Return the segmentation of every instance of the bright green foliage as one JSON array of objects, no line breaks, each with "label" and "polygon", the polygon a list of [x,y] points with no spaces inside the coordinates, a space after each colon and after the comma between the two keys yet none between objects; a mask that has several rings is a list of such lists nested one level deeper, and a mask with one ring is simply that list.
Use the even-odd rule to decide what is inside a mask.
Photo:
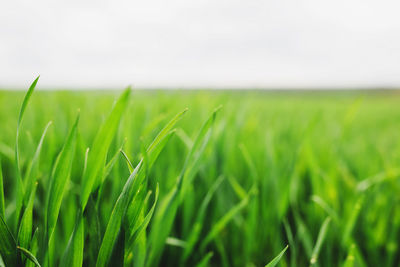
[{"label": "bright green foliage", "polygon": [[[36,79],[27,93],[0,91],[0,265],[13,266],[133,266],[137,267],[158,266],[328,266],[400,266],[400,171],[399,96],[382,92],[326,92],[312,93],[237,91],[135,91],[111,92],[35,91]],[[75,115],[80,108],[79,122]]]},{"label": "bright green foliage", "polygon": [[275,258],[268,263],[265,267],[272,267],[276,266],[288,248],[288,246],[286,246]]}]

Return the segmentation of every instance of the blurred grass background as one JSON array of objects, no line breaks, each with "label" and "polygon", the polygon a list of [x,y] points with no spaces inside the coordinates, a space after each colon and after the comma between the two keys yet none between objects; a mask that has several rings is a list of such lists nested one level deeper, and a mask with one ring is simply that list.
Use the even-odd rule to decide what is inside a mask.
[{"label": "blurred grass background", "polygon": [[[124,150],[134,164],[138,163],[142,143],[148,145],[165,123],[185,108],[190,109],[178,125],[178,131],[168,144],[151,170],[149,178],[149,188],[155,188],[157,181],[160,186],[160,200],[172,188],[181,169],[190,144],[202,124],[216,106],[224,105],[218,115],[211,141],[207,146],[194,181],[179,208],[170,237],[186,242],[199,208],[207,192],[218,177],[225,177],[208,206],[201,237],[205,237],[219,219],[241,201],[240,188],[248,192],[254,186],[256,190],[245,206],[204,249],[194,249],[185,265],[190,266],[201,260],[209,250],[214,252],[210,262],[214,266],[263,266],[289,244],[289,249],[281,260],[282,266],[307,266],[312,258],[312,250],[323,222],[329,215],[331,219],[317,262],[322,266],[335,266],[352,263],[345,266],[398,266],[400,262],[399,244],[400,236],[400,104],[400,94],[394,91],[280,92],[240,91],[134,91],[109,153],[110,158],[126,139]],[[44,142],[40,164],[40,176],[48,176],[79,108],[81,117],[78,129],[78,139],[71,180],[65,193],[56,230],[56,242],[63,252],[74,226],[80,182],[85,151],[111,108],[118,92],[37,91],[32,97],[26,112],[20,138],[20,152],[22,172],[32,157],[45,125],[53,121]],[[13,211],[15,179],[14,168],[14,148],[18,114],[24,92],[0,91],[0,154],[3,167],[6,210],[6,221]],[[126,164],[121,156],[117,161],[109,178],[100,212],[100,221],[105,225],[115,202],[129,174]],[[181,265],[182,248],[169,242],[164,249],[160,263],[164,267]],[[34,223],[42,220],[46,188],[39,182],[34,212]],[[91,256],[86,254],[84,262],[89,265]]]}]

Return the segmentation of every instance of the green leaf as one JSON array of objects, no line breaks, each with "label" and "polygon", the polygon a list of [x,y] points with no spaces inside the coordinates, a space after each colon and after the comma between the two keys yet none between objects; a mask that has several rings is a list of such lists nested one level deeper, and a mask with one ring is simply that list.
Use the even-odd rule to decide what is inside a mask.
[{"label": "green leaf", "polygon": [[152,217],[158,200],[159,194],[159,185],[157,184],[155,197],[154,202],[151,208],[145,217],[142,223],[133,229],[128,243],[134,245],[135,242],[138,237],[147,227]]},{"label": "green leaf", "polygon": [[60,263],[60,267],[81,267],[83,262],[84,235],[84,225],[83,216],[80,210],[76,222],[75,227],[66,248]]},{"label": "green leaf", "polygon": [[221,107],[219,107],[213,111],[211,115],[203,125],[199,132],[187,157],[186,158],[185,163],[180,176],[178,179],[177,185],[180,195],[181,200],[186,192],[188,186],[191,182],[199,166],[198,162],[210,138],[216,116]]},{"label": "green leaf", "polygon": [[325,210],[328,214],[335,222],[339,222],[339,217],[335,211],[320,197],[316,195],[313,195],[311,198],[311,200],[318,204],[321,208]]},{"label": "green leaf", "polygon": [[76,135],[77,131],[77,127],[79,120],[79,113],[74,124],[71,129],[69,133],[66,141],[60,153],[59,154],[51,175],[49,188],[48,191],[49,192],[46,207],[46,234],[47,240],[50,240],[55,228],[64,193],[70,174],[75,151]]},{"label": "green leaf", "polygon": [[199,263],[196,264],[196,267],[205,267],[209,266],[209,263],[213,255],[213,252],[208,252]]},{"label": "green leaf", "polygon": [[123,150],[120,150],[121,153],[125,159],[126,162],[129,169],[129,172],[132,173],[134,169],[134,167],[129,159],[129,158]]},{"label": "green leaf", "polygon": [[36,182],[37,175],[38,171],[40,155],[44,139],[48,129],[52,122],[50,121],[46,126],[43,132],[32,160],[28,166],[25,176],[24,186],[25,192],[25,203],[27,204],[31,195],[31,193]]},{"label": "green leaf", "polygon": [[200,236],[206,213],[207,208],[210,202],[212,197],[224,179],[224,176],[220,176],[213,184],[207,192],[206,196],[205,196],[201,205],[198,211],[198,214],[194,223],[192,229],[188,238],[186,244],[184,252],[182,259],[184,261],[189,257]]},{"label": "green leaf", "polygon": [[[38,251],[38,246],[39,230],[37,227],[33,235],[32,239],[30,243],[30,251],[34,256]],[[26,267],[32,267],[37,265],[34,262],[30,261],[26,263]]]},{"label": "green leaf", "polygon": [[123,189],[115,204],[109,220],[107,226],[101,245],[96,264],[96,266],[106,266],[111,256],[112,251],[121,227],[122,220],[124,216],[129,203],[131,187],[138,173],[141,163],[140,162],[129,177],[125,184]]},{"label": "green leaf", "polygon": [[292,231],[288,222],[287,221],[286,217],[283,222],[287,238],[291,247],[290,260],[290,266],[295,266],[297,257],[297,255],[295,243]]},{"label": "green leaf", "polygon": [[268,263],[265,267],[273,267],[277,265],[288,248],[288,244],[275,258]]},{"label": "green leaf", "polygon": [[211,242],[215,237],[215,236],[219,234],[234,217],[237,214],[248,204],[251,192],[249,193],[248,193],[247,197],[242,200],[236,205],[229,210],[226,214],[215,223],[213,223],[213,225],[210,231],[203,240],[201,244],[200,249],[203,251],[210,241]]},{"label": "green leaf", "polygon": [[40,76],[38,76],[30,86],[23,100],[23,102],[21,106],[19,115],[17,123],[16,140],[15,147],[15,155],[16,179],[17,184],[16,187],[17,194],[16,205],[16,222],[15,226],[17,226],[23,202],[24,195],[24,191],[21,171],[19,157],[19,141],[20,129],[22,122],[23,116],[30,98],[35,88],[37,83]]},{"label": "green leaf", "polygon": [[316,264],[318,260],[319,250],[320,252],[321,247],[326,235],[331,219],[330,217],[329,217],[325,219],[321,227],[320,231],[318,235],[317,241],[314,247],[310,261],[310,264],[311,266]]},{"label": "green leaf", "polygon": [[158,134],[148,148],[147,151],[148,154],[154,154],[154,156],[153,157],[149,158],[149,169],[150,169],[158,155],[156,157],[155,155],[157,154],[153,153],[153,152],[164,137],[169,134],[169,133],[175,125],[182,117],[186,112],[189,109],[186,109],[179,113],[172,119],[166,125]]},{"label": "green leaf", "polygon": [[30,242],[32,237],[32,230],[33,226],[32,225],[33,221],[32,221],[34,201],[35,197],[36,190],[36,186],[34,186],[29,199],[27,207],[25,209],[21,222],[19,229],[18,236],[18,242],[19,246],[24,248],[24,247],[28,248],[30,246]]},{"label": "green leaf", "polygon": [[[142,159],[133,171],[126,182],[122,191],[115,204],[104,235],[97,260],[96,266],[105,266],[108,262],[122,223],[123,218],[131,201],[145,178],[145,172],[141,166],[144,164]],[[148,166],[150,168],[157,158],[159,154],[173,133],[172,128],[179,120],[186,110],[176,116],[163,128],[150,145],[147,150],[147,158],[149,162]]]},{"label": "green leaf", "polygon": [[28,259],[34,263],[37,267],[41,267],[41,266],[36,258],[31,252],[26,249],[22,247],[18,246],[17,249],[23,253]]},{"label": "green leaf", "polygon": [[164,197],[159,206],[154,217],[154,223],[153,223],[149,238],[149,247],[150,251],[149,258],[149,265],[157,265],[167,238],[169,236],[179,203],[184,196],[187,187],[197,170],[198,161],[211,135],[211,129],[217,113],[219,109],[216,109],[206,121],[200,130],[193,144],[193,145],[186,158],[185,163],[175,185],[169,193]]},{"label": "green leaf", "polygon": [[5,261],[6,266],[15,266],[17,262],[17,255],[16,242],[7,225],[2,216],[0,218],[0,254],[3,259],[4,263]]},{"label": "green leaf", "polygon": [[118,235],[117,240],[113,248],[112,254],[110,259],[110,263],[112,263],[112,266],[118,267],[122,267],[124,266],[125,246],[125,230],[123,226],[122,226],[120,230]]},{"label": "green leaf", "polygon": [[84,212],[85,208],[90,195],[94,189],[95,189],[100,185],[103,175],[105,163],[109,147],[115,135],[121,118],[124,112],[128,102],[130,93],[130,88],[127,88],[120,97],[114,106],[110,114],[105,122],[99,130],[94,140],[88,159],[87,170],[82,179],[81,196],[81,207]]}]

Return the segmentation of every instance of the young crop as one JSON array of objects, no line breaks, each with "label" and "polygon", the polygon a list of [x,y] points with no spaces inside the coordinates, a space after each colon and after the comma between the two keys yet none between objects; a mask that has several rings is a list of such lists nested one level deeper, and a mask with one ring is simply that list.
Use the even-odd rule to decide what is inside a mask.
[{"label": "young crop", "polygon": [[398,152],[400,148],[398,121],[400,114],[397,96],[375,95],[361,99],[350,93],[326,93],[315,96],[297,93],[190,91],[133,91],[129,88],[123,91],[114,103],[115,94],[110,92],[35,92],[39,77],[30,86],[24,97],[15,92],[0,91],[0,262],[0,266],[133,266],[137,267],[168,266],[347,266],[399,266],[400,214]]}]

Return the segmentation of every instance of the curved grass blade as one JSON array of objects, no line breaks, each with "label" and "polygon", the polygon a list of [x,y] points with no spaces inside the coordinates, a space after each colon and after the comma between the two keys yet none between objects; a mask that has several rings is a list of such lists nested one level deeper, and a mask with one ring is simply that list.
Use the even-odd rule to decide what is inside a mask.
[{"label": "curved grass blade", "polygon": [[[182,117],[187,111],[189,109],[185,108],[182,112],[179,113],[172,119],[167,124],[158,134],[150,145],[147,150],[148,154],[150,154],[158,145],[163,138],[171,131],[174,126]],[[152,160],[150,157],[149,162],[149,170],[153,164],[155,160],[154,157]]]},{"label": "curved grass blade", "polygon": [[52,121],[50,121],[45,127],[39,142],[33,158],[28,167],[25,176],[25,182],[24,186],[25,192],[25,203],[27,204],[31,195],[31,193],[35,184],[35,180],[37,176],[40,156],[41,151],[43,142],[46,134],[49,127],[52,123]]},{"label": "curved grass blade", "polygon": [[339,222],[339,218],[336,212],[320,197],[316,195],[313,195],[311,198],[311,200],[318,204],[321,208],[325,210],[328,214],[335,222]]},{"label": "curved grass blade", "polygon": [[90,195],[94,189],[95,189],[100,185],[103,175],[105,162],[110,145],[115,135],[121,118],[126,108],[129,99],[130,91],[129,86],[122,94],[114,106],[109,116],[99,130],[94,140],[88,159],[87,171],[85,173],[82,179],[81,196],[81,207],[84,212],[85,208]]},{"label": "curved grass blade", "polygon": [[343,264],[344,267],[354,267],[355,265],[355,251],[356,249],[355,244],[352,244],[350,247],[348,254]]},{"label": "curved grass blade", "polygon": [[75,227],[71,236],[64,254],[60,263],[60,267],[81,267],[83,262],[84,235],[84,227],[83,216],[80,210],[76,223]]},{"label": "curved grass blade", "polygon": [[362,206],[364,202],[364,196],[360,196],[362,197],[359,197],[355,204],[350,216],[347,220],[344,230],[342,242],[343,245],[348,245],[348,244],[351,239],[351,235],[355,225],[356,225],[358,217],[361,211]]},{"label": "curved grass blade", "polygon": [[35,266],[40,267],[42,266],[40,264],[34,255],[28,250],[22,247],[18,246],[17,245],[17,249],[23,253],[29,260],[35,264]]},{"label": "curved grass blade", "polygon": [[123,148],[125,141],[121,146],[109,161],[106,165],[105,168],[102,180],[101,179],[101,184],[103,184],[106,178],[110,173],[115,163],[118,158],[118,156]]},{"label": "curved grass blade", "polygon": [[[37,227],[33,235],[30,245],[30,252],[35,256],[38,251],[38,246],[39,230]],[[26,263],[26,267],[32,267],[37,266],[34,262],[30,261]]]},{"label": "curved grass blade", "polygon": [[35,196],[36,192],[36,186],[35,185],[32,191],[26,208],[22,217],[21,222],[19,229],[18,236],[18,244],[20,247],[27,248],[30,246],[30,242],[32,237],[33,219],[33,209]]},{"label": "curved grass blade", "polygon": [[[131,174],[124,186],[124,187],[114,207],[104,235],[97,260],[96,266],[105,266],[108,262],[111,255],[114,244],[124,217],[130,202],[133,198],[143,181],[146,177],[141,167],[143,163],[143,159],[142,159]],[[170,130],[180,119],[186,111],[185,109],[184,111],[175,116],[159,133],[147,149],[147,158],[149,162],[148,166],[150,168],[157,158],[159,154],[166,144],[174,132]],[[139,174],[139,169],[141,170]]]},{"label": "curved grass blade", "polygon": [[213,252],[208,252],[199,263],[196,264],[196,267],[205,267],[209,266],[209,263],[213,255]]},{"label": "curved grass blade", "polygon": [[197,169],[198,161],[211,135],[211,129],[219,109],[218,107],[211,115],[202,126],[194,142],[192,147],[187,156],[183,167],[176,184],[168,194],[164,197],[159,206],[154,217],[154,223],[153,223],[149,238],[149,247],[150,251],[149,258],[149,266],[157,265],[164,247],[165,246],[165,242],[171,230],[173,222],[175,218],[178,206],[185,193],[187,185],[194,176]]},{"label": "curved grass blade", "polygon": [[236,205],[232,208],[221,218],[215,223],[213,225],[210,231],[203,240],[199,249],[203,252],[206,247],[215,237],[215,236],[219,234],[234,217],[237,214],[245,207],[246,207],[249,201],[250,196],[250,192],[247,197],[242,200]]},{"label": "curved grass blade", "polygon": [[3,217],[0,217],[0,254],[2,258],[6,265],[7,266],[13,266],[17,264],[17,255],[16,242],[14,238]]},{"label": "curved grass blade", "polygon": [[267,267],[275,267],[279,262],[284,254],[288,248],[289,246],[287,245],[277,256],[266,265],[264,266]]},{"label": "curved grass blade", "polygon": [[134,245],[134,243],[138,237],[147,227],[152,217],[158,200],[159,194],[159,185],[157,184],[154,202],[150,210],[145,217],[142,223],[135,228],[133,230],[130,238],[128,243]]},{"label": "curved grass blade", "polygon": [[121,153],[125,159],[130,172],[131,173],[133,172],[134,168],[130,160],[129,159],[129,158],[123,150],[120,150]]},{"label": "curved grass blade", "polygon": [[311,235],[307,227],[302,219],[298,213],[294,208],[293,213],[297,228],[297,234],[298,238],[302,243],[307,256],[307,257],[311,257],[312,255],[312,240]]},{"label": "curved grass blade", "polygon": [[292,231],[290,226],[286,218],[285,218],[283,222],[287,238],[291,247],[290,260],[290,266],[295,266],[296,262],[297,254],[295,243]]},{"label": "curved grass blade", "polygon": [[138,173],[141,163],[139,163],[130,176],[125,184],[123,189],[115,204],[108,223],[101,245],[96,264],[96,266],[107,266],[112,253],[113,249],[115,243],[121,227],[122,221],[129,203],[131,187]]},{"label": "curved grass blade", "polygon": [[69,133],[66,141],[58,157],[55,165],[50,179],[49,192],[46,207],[46,236],[48,241],[50,240],[57,222],[58,217],[65,188],[69,178],[70,174],[75,151],[76,135],[77,131],[77,127],[79,120],[79,113],[74,124],[71,129]]},{"label": "curved grass blade", "polygon": [[113,248],[112,254],[110,259],[110,263],[111,263],[113,267],[122,267],[124,266],[125,246],[125,228],[122,226],[120,230],[115,244]]},{"label": "curved grass blade", "polygon": [[19,143],[20,127],[22,123],[23,116],[30,98],[35,88],[37,83],[40,76],[38,76],[33,82],[30,86],[24,98],[21,106],[17,123],[16,139],[15,148],[15,155],[14,153],[15,159],[16,176],[17,186],[16,185],[17,194],[15,216],[16,221],[14,226],[17,227],[23,202],[24,196],[24,191],[20,166],[19,155]]},{"label": "curved grass blade", "polygon": [[325,219],[322,225],[318,235],[317,241],[314,247],[310,261],[310,264],[311,266],[316,264],[318,260],[318,257],[322,244],[324,241],[331,219],[330,217],[329,217]]},{"label": "curved grass blade", "polygon": [[185,161],[185,163],[180,176],[178,179],[177,186],[179,190],[180,197],[182,198],[184,195],[188,186],[191,182],[194,176],[197,171],[198,166],[198,162],[211,136],[211,133],[213,129],[213,125],[217,114],[222,107],[220,106],[213,111],[211,115],[207,120],[202,126]]},{"label": "curved grass blade", "polygon": [[198,214],[194,223],[192,229],[188,238],[186,244],[182,259],[183,261],[187,260],[198,240],[201,233],[202,228],[207,208],[210,202],[212,197],[224,179],[224,176],[220,176],[213,184],[210,188],[205,196],[198,212]]}]

